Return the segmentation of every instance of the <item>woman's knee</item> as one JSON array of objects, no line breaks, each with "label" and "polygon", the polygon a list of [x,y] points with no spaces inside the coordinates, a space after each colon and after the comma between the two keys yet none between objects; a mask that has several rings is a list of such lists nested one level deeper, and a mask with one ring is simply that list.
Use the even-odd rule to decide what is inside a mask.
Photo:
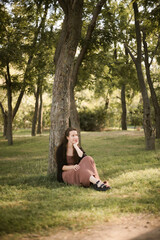
[{"label": "woman's knee", "polygon": [[90,163],[94,163],[94,161],[92,157],[90,156],[86,156],[81,160],[92,162]]}]

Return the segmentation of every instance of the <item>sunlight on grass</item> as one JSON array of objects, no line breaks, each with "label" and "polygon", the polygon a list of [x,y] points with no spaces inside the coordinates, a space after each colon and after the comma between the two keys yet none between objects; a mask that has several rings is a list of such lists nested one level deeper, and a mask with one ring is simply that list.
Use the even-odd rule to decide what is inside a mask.
[{"label": "sunlight on grass", "polygon": [[75,230],[90,226],[98,222],[106,222],[115,216],[120,216],[121,214],[138,213],[148,213],[159,214],[160,208],[160,181],[160,149],[159,144],[155,151],[144,151],[144,138],[142,132],[118,131],[108,132],[82,132],[82,145],[88,155],[90,155],[94,158],[101,178],[105,180],[109,179],[112,190],[105,192],[98,192],[90,188],[84,188],[62,184],[48,178],[47,174],[48,162],[48,148],[49,140],[48,136],[36,137],[19,137],[15,138],[13,147],[9,147],[6,142],[1,138],[0,153],[1,151],[0,162],[1,166],[0,171],[0,228],[1,235],[10,234],[17,240],[23,233],[43,232],[58,228],[66,228]]}]

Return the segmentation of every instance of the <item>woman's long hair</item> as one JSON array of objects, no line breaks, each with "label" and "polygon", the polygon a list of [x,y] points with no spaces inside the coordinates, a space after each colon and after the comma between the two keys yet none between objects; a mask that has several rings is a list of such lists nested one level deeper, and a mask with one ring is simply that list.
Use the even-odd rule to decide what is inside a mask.
[{"label": "woman's long hair", "polygon": [[[70,132],[73,131],[77,131],[77,129],[72,127],[70,127],[66,129],[65,134],[62,140],[60,145],[62,146],[63,150],[63,157],[65,158],[66,157],[67,147],[68,141],[67,137],[69,137]],[[78,159],[78,155],[75,149],[74,148],[73,154],[75,161],[75,163],[78,163],[79,157]]]}]

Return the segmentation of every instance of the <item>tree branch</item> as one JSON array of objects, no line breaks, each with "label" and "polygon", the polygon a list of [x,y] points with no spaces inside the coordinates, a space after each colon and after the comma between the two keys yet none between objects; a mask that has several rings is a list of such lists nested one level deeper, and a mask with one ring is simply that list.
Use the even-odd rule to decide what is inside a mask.
[{"label": "tree branch", "polygon": [[125,42],[124,46],[126,50],[127,54],[128,52],[131,57],[134,63],[136,64],[136,59],[129,48]]}]

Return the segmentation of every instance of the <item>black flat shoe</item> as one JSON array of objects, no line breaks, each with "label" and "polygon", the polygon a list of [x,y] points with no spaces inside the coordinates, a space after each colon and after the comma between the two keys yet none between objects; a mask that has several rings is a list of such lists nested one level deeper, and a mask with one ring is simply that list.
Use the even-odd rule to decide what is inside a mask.
[{"label": "black flat shoe", "polygon": [[99,187],[98,184],[100,181],[99,180],[95,183],[97,184],[93,184],[93,188],[98,191],[106,191],[110,189],[110,187],[105,185],[103,182]]}]

